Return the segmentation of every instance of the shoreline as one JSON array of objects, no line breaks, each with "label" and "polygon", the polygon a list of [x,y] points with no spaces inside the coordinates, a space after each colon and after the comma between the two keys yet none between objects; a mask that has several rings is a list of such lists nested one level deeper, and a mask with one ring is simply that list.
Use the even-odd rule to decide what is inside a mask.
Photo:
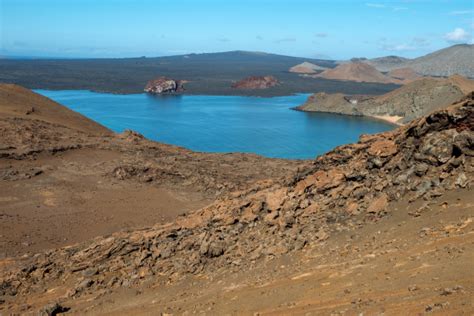
[{"label": "shoreline", "polygon": [[406,124],[399,122],[399,121],[405,117],[399,116],[381,115],[366,115],[366,117],[368,117],[383,121],[397,126],[403,126]]},{"label": "shoreline", "polygon": [[400,116],[378,115],[373,115],[355,114],[351,114],[338,112],[324,111],[311,111],[302,109],[301,106],[297,106],[289,109],[291,110],[309,113],[322,113],[339,115],[346,116],[364,118],[376,120],[384,122],[397,127],[404,126],[405,124],[397,121],[404,118]]}]

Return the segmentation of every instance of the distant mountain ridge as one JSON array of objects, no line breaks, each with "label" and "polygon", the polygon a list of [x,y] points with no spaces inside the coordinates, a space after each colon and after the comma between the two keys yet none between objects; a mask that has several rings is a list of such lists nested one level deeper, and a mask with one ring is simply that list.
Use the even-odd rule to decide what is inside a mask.
[{"label": "distant mountain ridge", "polygon": [[446,77],[457,74],[470,78],[474,78],[474,44],[459,44],[448,47],[414,59],[408,59],[396,56],[390,56],[364,60],[363,62],[370,64],[379,70],[385,72],[400,68],[411,68],[419,74],[425,76]]},{"label": "distant mountain ridge", "polygon": [[[73,89],[115,93],[142,93],[145,85],[152,79],[164,77],[187,81],[185,94],[194,95],[232,95],[277,96],[324,91],[331,93],[339,92],[349,94],[359,93],[370,94],[382,94],[394,89],[396,85],[372,83],[342,82],[317,78],[305,78],[287,70],[293,66],[306,62],[322,67],[331,68],[336,66],[335,61],[295,57],[257,52],[232,51],[216,53],[191,54],[163,57],[156,57],[90,59],[58,59],[18,60],[0,59],[0,83],[15,83],[31,89],[41,89],[64,90]],[[281,84],[271,89],[231,89],[232,83],[250,76],[268,76],[274,76]]]},{"label": "distant mountain ridge", "polygon": [[365,63],[361,62],[353,62],[349,63],[341,64],[335,68],[326,70],[316,76],[327,79],[352,81],[359,82],[365,82],[388,83],[400,83],[393,80],[393,79],[385,75],[380,72],[374,67]]}]

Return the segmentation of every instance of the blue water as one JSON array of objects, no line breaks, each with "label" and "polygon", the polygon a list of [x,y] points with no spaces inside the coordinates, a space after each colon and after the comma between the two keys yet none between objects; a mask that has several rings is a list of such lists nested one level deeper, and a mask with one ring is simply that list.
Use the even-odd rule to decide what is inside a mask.
[{"label": "blue water", "polygon": [[241,152],[254,153],[269,157],[290,158],[313,158],[330,150],[339,145],[354,142],[364,133],[375,133],[392,129],[395,126],[379,121],[356,117],[318,113],[306,113],[289,109],[305,102],[308,95],[302,95],[268,98],[232,96],[155,96],[144,94],[119,95],[77,90],[52,91],[48,90],[36,90],[36,91],[100,123],[117,132],[129,129],[135,130],[153,140],[185,147],[196,151],[213,152]]}]

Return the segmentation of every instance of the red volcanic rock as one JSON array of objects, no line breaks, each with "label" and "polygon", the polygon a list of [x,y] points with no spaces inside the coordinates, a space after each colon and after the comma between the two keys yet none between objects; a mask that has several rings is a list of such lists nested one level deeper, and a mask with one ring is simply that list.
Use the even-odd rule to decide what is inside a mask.
[{"label": "red volcanic rock", "polygon": [[403,68],[394,69],[389,72],[388,71],[388,76],[392,77],[392,78],[401,80],[406,82],[410,82],[421,77],[421,75],[417,74],[412,68],[407,67]]},{"label": "red volcanic rock", "polygon": [[161,94],[174,93],[179,92],[184,90],[184,85],[185,81],[181,80],[176,80],[164,77],[159,78],[155,79],[148,82],[144,90],[145,92],[153,94]]},{"label": "red volcanic rock", "polygon": [[252,76],[241,80],[237,82],[232,85],[232,88],[241,89],[266,89],[275,86],[279,84],[278,80],[275,77],[271,76]]}]

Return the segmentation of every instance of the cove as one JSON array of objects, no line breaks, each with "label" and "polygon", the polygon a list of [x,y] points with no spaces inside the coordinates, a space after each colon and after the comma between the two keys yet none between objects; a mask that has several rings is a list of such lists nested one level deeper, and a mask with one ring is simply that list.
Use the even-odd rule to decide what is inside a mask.
[{"label": "cove", "polygon": [[195,151],[224,153],[231,152],[254,153],[268,157],[294,159],[311,159],[328,151],[339,145],[356,142],[361,134],[372,134],[393,129],[395,126],[384,122],[365,118],[322,113],[309,113],[290,110],[294,107],[304,103],[308,95],[303,94],[290,96],[266,98],[255,97],[190,95],[174,96],[154,96],[146,94],[137,94],[121,95],[78,90],[34,90],[37,92],[84,115],[117,132],[132,129],[155,141],[181,146]]}]

